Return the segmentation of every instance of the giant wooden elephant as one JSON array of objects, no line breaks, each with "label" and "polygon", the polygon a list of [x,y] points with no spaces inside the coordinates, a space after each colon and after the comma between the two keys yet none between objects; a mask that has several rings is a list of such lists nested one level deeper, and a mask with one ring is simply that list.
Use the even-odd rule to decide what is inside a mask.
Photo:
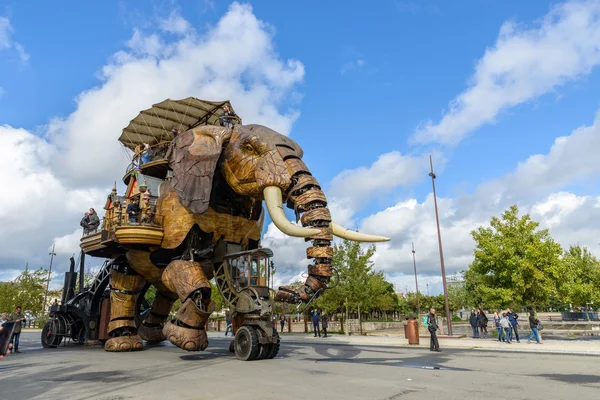
[{"label": "giant wooden elephant", "polygon": [[[204,350],[208,343],[204,326],[214,308],[209,281],[217,249],[224,244],[246,250],[257,249],[263,227],[263,199],[272,221],[283,233],[313,241],[307,251],[307,258],[311,259],[305,285],[298,290],[280,287],[275,300],[295,303],[308,300],[325,289],[332,275],[333,236],[359,241],[384,241],[388,238],[367,235],[347,230],[332,221],[325,196],[316,180],[302,161],[303,151],[293,140],[266,127],[258,125],[237,125],[232,127],[202,126],[186,131],[173,140],[167,153],[172,178],[160,186],[156,212],[163,222],[164,237],[160,247],[142,247],[129,249],[121,264],[117,261],[111,272],[111,319],[108,329],[112,338],[106,342],[105,349],[109,351],[142,350],[142,340],[157,342],[167,339],[179,347],[191,351]],[[149,315],[137,330],[134,320],[135,304],[141,290],[148,283],[157,287],[157,295]],[[295,225],[285,217],[283,203],[294,210],[302,225]],[[174,320],[166,321],[172,305],[177,298],[183,303]]]}]

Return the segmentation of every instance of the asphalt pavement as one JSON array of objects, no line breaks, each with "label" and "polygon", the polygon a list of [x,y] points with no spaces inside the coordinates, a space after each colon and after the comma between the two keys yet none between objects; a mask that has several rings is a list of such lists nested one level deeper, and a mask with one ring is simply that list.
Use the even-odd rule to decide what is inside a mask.
[{"label": "asphalt pavement", "polygon": [[587,355],[568,355],[541,353],[519,353],[466,349],[446,349],[440,353],[429,352],[426,348],[393,346],[382,342],[377,344],[344,342],[337,338],[316,338],[301,336],[283,336],[280,354],[274,359],[249,362],[238,361],[228,350],[230,339],[211,331],[209,348],[205,352],[189,353],[168,344],[149,346],[142,352],[108,353],[97,347],[71,345],[54,349],[42,349],[39,343],[39,332],[25,332],[21,339],[21,354],[12,354],[0,362],[0,399],[91,399],[112,400],[139,399],[321,399],[465,399],[469,398],[552,399],[597,399],[600,392],[600,357]]}]

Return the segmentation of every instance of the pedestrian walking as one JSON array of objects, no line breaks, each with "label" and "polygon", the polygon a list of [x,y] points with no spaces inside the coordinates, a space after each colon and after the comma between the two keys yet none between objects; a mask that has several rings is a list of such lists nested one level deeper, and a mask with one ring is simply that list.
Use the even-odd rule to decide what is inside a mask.
[{"label": "pedestrian walking", "polygon": [[430,351],[442,352],[439,348],[439,344],[437,336],[437,331],[440,330],[437,321],[434,308],[430,308],[430,311],[427,317],[427,322],[428,328],[430,335]]},{"label": "pedestrian walking", "polygon": [[538,325],[540,324],[539,320],[535,317],[534,312],[532,309],[530,312],[529,318],[529,322],[530,328],[532,331],[528,338],[528,339],[527,343],[531,343],[531,339],[535,339],[537,344],[540,344],[540,340],[538,330]]},{"label": "pedestrian walking", "polygon": [[471,311],[470,319],[469,317],[469,322],[472,328],[473,332],[473,338],[479,338],[478,323],[478,317],[473,308]]},{"label": "pedestrian walking", "polygon": [[231,319],[230,318],[229,316],[226,316],[226,327],[225,336],[227,336],[229,331],[230,333],[231,331],[231,335],[234,336]]}]

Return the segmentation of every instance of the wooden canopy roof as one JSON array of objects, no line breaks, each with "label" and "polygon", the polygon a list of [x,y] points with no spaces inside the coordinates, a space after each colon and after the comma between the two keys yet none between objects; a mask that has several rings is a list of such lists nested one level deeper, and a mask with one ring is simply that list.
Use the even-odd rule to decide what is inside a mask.
[{"label": "wooden canopy roof", "polygon": [[229,101],[211,101],[201,100],[193,97],[189,97],[181,100],[167,99],[154,105],[150,108],[140,112],[123,130],[119,140],[124,146],[132,150],[139,144],[144,143],[151,145],[166,141],[171,141],[173,137],[171,130],[175,127],[183,132],[191,128],[201,125],[217,125],[219,118],[224,106],[227,105],[234,111]]}]

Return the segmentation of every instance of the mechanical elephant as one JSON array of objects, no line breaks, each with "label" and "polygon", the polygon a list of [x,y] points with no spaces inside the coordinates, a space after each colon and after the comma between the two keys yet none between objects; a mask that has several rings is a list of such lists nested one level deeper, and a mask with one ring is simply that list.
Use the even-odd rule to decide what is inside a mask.
[{"label": "mechanical elephant", "polygon": [[[112,337],[104,347],[110,351],[125,351],[142,349],[142,340],[157,342],[167,339],[179,347],[191,351],[204,350],[208,343],[204,326],[214,308],[209,281],[213,275],[214,267],[230,249],[240,251],[258,249],[264,221],[263,201],[274,224],[286,235],[304,238],[312,243],[307,250],[307,258],[311,260],[305,284],[298,290],[280,286],[274,300],[295,303],[307,301],[324,291],[332,275],[333,236],[359,241],[376,242],[390,240],[384,237],[368,235],[348,230],[336,224],[332,219],[321,186],[302,161],[303,151],[293,140],[261,125],[236,125],[232,127],[202,126],[191,129],[179,135],[171,143],[166,155],[173,176],[161,184],[155,212],[162,218],[164,236],[160,247],[142,247],[128,250],[122,265],[111,270],[111,319],[109,330]],[[141,288],[148,283],[157,287],[157,295],[149,315],[139,328],[132,322],[134,305]],[[302,226],[291,223],[284,214],[283,204],[293,209]],[[172,305],[177,298],[183,303],[173,320],[166,321]]]}]

